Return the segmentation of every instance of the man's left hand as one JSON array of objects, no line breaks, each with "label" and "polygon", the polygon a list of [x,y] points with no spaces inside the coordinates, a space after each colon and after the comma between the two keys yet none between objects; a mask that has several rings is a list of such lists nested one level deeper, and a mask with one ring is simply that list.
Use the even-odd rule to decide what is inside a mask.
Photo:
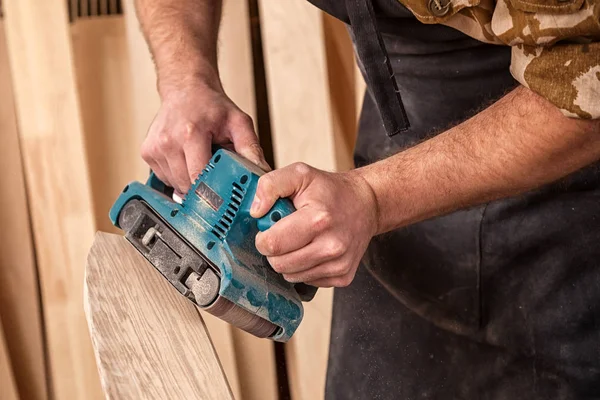
[{"label": "man's left hand", "polygon": [[267,258],[274,270],[282,274],[287,281],[294,283],[304,282],[315,286],[326,287],[341,287],[349,285],[353,280],[360,261],[371,239],[376,232],[378,219],[376,198],[368,183],[355,171],[344,173],[328,173],[301,163],[297,163],[284,168],[267,173],[260,178],[251,212],[253,217],[258,218],[266,214],[278,198],[291,197],[297,211],[279,221],[267,231],[259,233],[256,237],[256,247]]}]

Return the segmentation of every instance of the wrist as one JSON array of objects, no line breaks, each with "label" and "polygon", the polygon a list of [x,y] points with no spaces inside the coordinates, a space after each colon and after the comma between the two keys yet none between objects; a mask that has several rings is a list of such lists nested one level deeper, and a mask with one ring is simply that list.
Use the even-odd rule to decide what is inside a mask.
[{"label": "wrist", "polygon": [[369,229],[371,236],[379,235],[381,223],[380,209],[378,199],[376,194],[368,179],[364,173],[365,171],[361,169],[354,169],[347,172],[346,173],[354,183],[355,183],[361,198],[365,206],[364,208],[367,213],[367,219],[369,222]]},{"label": "wrist", "polygon": [[197,67],[193,68],[183,68],[176,71],[166,71],[158,69],[157,90],[162,101],[165,101],[174,96],[179,96],[182,92],[195,91],[203,91],[224,92],[217,69],[210,67]]}]

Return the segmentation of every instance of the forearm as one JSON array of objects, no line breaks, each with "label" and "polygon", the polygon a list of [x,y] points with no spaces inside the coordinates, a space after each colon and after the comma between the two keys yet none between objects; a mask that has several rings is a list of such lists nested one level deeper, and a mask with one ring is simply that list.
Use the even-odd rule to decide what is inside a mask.
[{"label": "forearm", "polygon": [[145,36],[153,56],[157,71],[159,93],[163,98],[171,92],[200,82],[214,87],[220,87],[217,66],[217,40],[221,11],[221,0],[136,0],[136,10]]},{"label": "forearm", "polygon": [[485,110],[463,123],[427,141],[387,159],[355,171],[367,181],[373,190],[378,208],[378,234],[432,217],[500,198],[518,194],[556,180],[593,162],[600,159],[600,122],[565,118],[560,111],[539,96],[524,87],[519,87]]}]

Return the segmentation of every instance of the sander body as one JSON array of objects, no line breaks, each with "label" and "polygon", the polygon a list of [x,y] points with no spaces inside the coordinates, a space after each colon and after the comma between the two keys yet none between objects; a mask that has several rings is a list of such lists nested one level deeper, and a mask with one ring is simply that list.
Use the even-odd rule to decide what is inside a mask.
[{"label": "sander body", "polygon": [[210,161],[191,187],[181,204],[172,199],[172,191],[152,173],[146,183],[133,182],[126,186],[109,212],[114,225],[123,230],[127,239],[180,293],[202,309],[256,336],[283,342],[289,340],[301,322],[303,315],[303,301],[310,301],[316,293],[317,288],[304,284],[291,284],[271,268],[266,258],[257,251],[254,242],[257,233],[268,229],[279,220],[296,211],[289,199],[279,199],[266,215],[258,219],[251,217],[250,210],[259,178],[264,172],[252,163],[225,149],[220,149],[214,153]]}]

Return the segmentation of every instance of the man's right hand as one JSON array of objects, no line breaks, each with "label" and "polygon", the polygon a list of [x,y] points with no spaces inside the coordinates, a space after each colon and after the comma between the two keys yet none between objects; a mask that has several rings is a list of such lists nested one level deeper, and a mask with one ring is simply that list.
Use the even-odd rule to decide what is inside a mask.
[{"label": "man's right hand", "polygon": [[211,156],[211,145],[216,144],[231,148],[244,157],[266,170],[271,170],[266,162],[253,127],[252,119],[238,108],[225,94],[222,90],[199,85],[170,93],[163,97],[162,105],[150,127],[149,132],[141,148],[142,157],[162,181],[182,194],[186,193],[192,183],[208,162]]}]

